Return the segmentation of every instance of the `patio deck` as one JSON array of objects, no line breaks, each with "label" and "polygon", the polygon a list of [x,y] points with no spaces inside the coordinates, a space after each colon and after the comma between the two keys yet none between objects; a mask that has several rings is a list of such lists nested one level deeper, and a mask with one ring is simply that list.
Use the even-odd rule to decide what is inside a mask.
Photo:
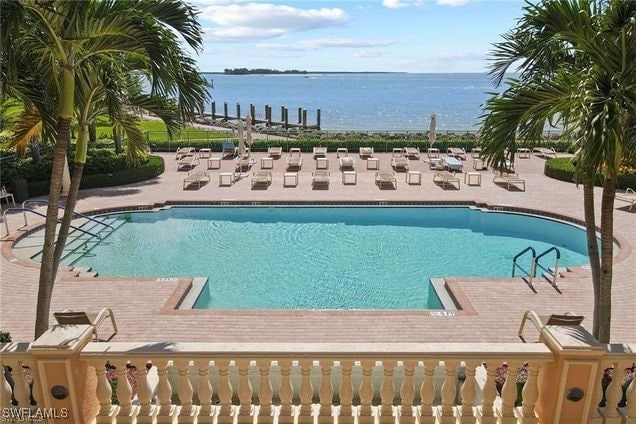
[{"label": "patio deck", "polygon": [[[178,284],[194,276],[183,276],[185,280],[160,282],[136,278],[117,279],[104,276],[88,279],[77,278],[61,271],[54,290],[52,312],[66,309],[95,311],[105,306],[113,308],[120,330],[114,341],[154,340],[159,341],[225,341],[348,342],[517,341],[516,333],[523,311],[531,308],[539,313],[575,312],[586,316],[585,326],[591,330],[592,293],[591,278],[583,271],[579,271],[560,281],[561,295],[546,282],[536,281],[537,293],[533,293],[525,284],[516,279],[446,278],[462,290],[475,311],[454,316],[431,316],[426,312],[272,311],[176,311],[165,308]],[[343,185],[335,153],[328,153],[331,176],[330,189],[311,189],[311,172],[316,168],[311,153],[303,153],[304,162],[297,187],[284,187],[285,157],[274,161],[272,184],[266,189],[251,189],[250,174],[229,187],[218,187],[218,172],[233,172],[234,160],[223,160],[221,170],[209,170],[211,181],[199,189],[183,190],[183,180],[188,172],[178,172],[174,154],[162,154],[166,161],[166,172],[156,179],[130,185],[81,191],[77,209],[82,212],[119,206],[150,205],[167,201],[201,201],[224,200],[265,201],[385,200],[472,201],[544,210],[583,219],[582,188],[543,176],[544,159],[517,159],[517,171],[526,181],[526,192],[509,190],[492,182],[492,171],[482,171],[481,186],[461,184],[461,189],[445,188],[433,183],[434,172],[421,160],[410,160],[410,170],[422,171],[422,185],[406,185],[404,173],[398,173],[397,189],[379,189],[375,182],[375,170],[366,170],[366,161],[351,153],[356,159],[357,185]],[[26,266],[7,253],[5,248],[1,259],[0,292],[0,329],[11,333],[14,341],[31,341],[38,282],[38,268]],[[636,339],[635,313],[633,307],[636,254],[626,245],[619,261],[614,267],[612,339],[623,342]],[[617,202],[615,209],[615,231],[627,244],[636,246],[636,211],[630,213],[627,206]],[[390,170],[390,154],[377,153],[382,170]],[[20,214],[9,216],[9,226],[13,232],[22,224]],[[474,172],[470,156],[464,163],[464,171]],[[254,153],[258,163],[252,168],[258,171],[263,153]],[[205,169],[208,163],[205,159],[194,169]],[[600,207],[600,189],[595,203]]]}]

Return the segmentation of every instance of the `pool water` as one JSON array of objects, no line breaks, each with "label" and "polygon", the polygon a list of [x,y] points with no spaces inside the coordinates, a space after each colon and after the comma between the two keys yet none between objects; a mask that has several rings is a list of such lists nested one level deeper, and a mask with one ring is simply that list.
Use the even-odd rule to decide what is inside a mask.
[{"label": "pool water", "polygon": [[464,207],[173,207],[153,212],[135,212],[110,215],[110,218],[127,221],[109,237],[77,261],[74,265],[89,266],[102,275],[121,276],[205,276],[209,280],[193,307],[205,309],[403,309],[412,310],[442,308],[439,299],[430,285],[430,278],[449,276],[477,276],[510,277],[513,255],[530,245],[540,252],[555,245],[561,250],[561,264],[573,266],[587,264],[585,233],[582,229],[569,224],[521,214],[491,212]]}]

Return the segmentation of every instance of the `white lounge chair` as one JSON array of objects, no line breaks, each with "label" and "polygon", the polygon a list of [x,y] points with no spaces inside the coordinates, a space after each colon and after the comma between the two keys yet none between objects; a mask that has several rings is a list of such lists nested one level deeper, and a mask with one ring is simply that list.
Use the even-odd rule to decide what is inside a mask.
[{"label": "white lounge chair", "polygon": [[521,178],[518,174],[514,173],[509,173],[502,171],[496,171],[493,181],[495,183],[505,183],[509,191],[512,185],[520,185],[521,190],[525,192],[525,180]]},{"label": "white lounge chair", "polygon": [[176,158],[174,159],[178,160],[185,156],[195,155],[193,154],[197,151],[192,147],[181,147],[183,148],[178,148],[176,152]]},{"label": "white lounge chair", "polygon": [[234,143],[228,142],[224,142],[222,145],[222,156],[223,158],[228,157],[232,157],[236,155],[237,149]]},{"label": "white lounge chair", "polygon": [[448,156],[443,158],[443,166],[449,170],[457,171],[461,172],[463,169],[463,164],[460,159],[457,158],[453,156]]},{"label": "white lounge chair", "polygon": [[199,164],[199,159],[198,155],[193,155],[191,156],[183,156],[177,163],[177,171],[181,170],[182,168],[186,168],[190,170]]},{"label": "white lounge chair", "polygon": [[628,187],[624,193],[616,193],[615,198],[617,200],[619,200],[625,202],[630,203],[630,207],[629,209],[630,213],[633,207],[636,203],[636,193],[633,189],[629,188]]},{"label": "white lounge chair", "polygon": [[110,318],[113,331],[113,334],[106,340],[110,340],[118,331],[115,319],[112,310],[109,308],[103,308],[98,314],[92,314],[81,311],[81,312],[70,311],[56,312],[53,314],[57,323],[61,325],[90,325],[94,327],[93,330],[94,338],[98,340],[97,329],[107,318]]},{"label": "white lounge chair", "polygon": [[409,161],[405,154],[404,149],[400,148],[393,148],[391,160],[391,165],[395,170],[400,169],[409,170]]},{"label": "white lounge chair", "polygon": [[427,156],[429,159],[434,158],[439,158],[440,156],[440,152],[438,148],[428,148],[427,151]]},{"label": "white lounge chair", "polygon": [[270,185],[272,181],[272,173],[268,171],[255,171],[253,174],[251,181],[251,187],[253,188],[258,185],[265,185],[266,187]]},{"label": "white lounge chair", "polygon": [[354,170],[355,164],[355,159],[352,157],[346,156],[344,156],[339,158],[340,169],[343,170]]},{"label": "white lounge chair", "polygon": [[527,343],[523,335],[523,331],[528,320],[533,324],[540,334],[540,341],[541,339],[542,333],[545,326],[577,326],[581,325],[584,319],[584,316],[576,315],[571,312],[567,312],[564,314],[554,314],[546,316],[541,316],[533,311],[526,311],[521,322],[518,333],[519,338],[525,343]]},{"label": "white lounge chair", "polygon": [[235,167],[235,169],[241,172],[248,170],[256,163],[255,159],[250,156],[240,156],[236,158]]},{"label": "white lounge chair", "polygon": [[204,170],[196,170],[198,171],[188,172],[188,175],[184,178],[183,189],[184,189],[189,185],[193,183],[197,183],[199,189],[201,187],[201,183],[205,178],[209,183],[210,179],[208,172]]},{"label": "white lounge chair", "polygon": [[417,147],[405,147],[404,149],[406,158],[407,157],[413,157],[417,159],[421,158],[420,157],[420,149]]},{"label": "white lounge chair", "polygon": [[457,189],[460,189],[460,180],[455,174],[448,171],[436,171],[433,177],[433,182],[442,182],[442,188],[445,188],[446,184],[457,184]]},{"label": "white lounge chair", "polygon": [[312,172],[312,186],[329,186],[329,171],[323,170],[317,170]]},{"label": "white lounge chair", "polygon": [[539,147],[535,147],[532,151],[534,153],[538,156],[544,158],[554,158],[558,157],[558,155],[556,151],[552,148]]},{"label": "white lounge chair", "polygon": [[372,147],[360,147],[359,150],[359,154],[361,158],[365,158],[373,157],[374,152],[374,148]]},{"label": "white lounge chair", "polygon": [[463,160],[466,160],[466,153],[464,149],[463,148],[453,147],[449,147],[447,150],[447,154],[451,156],[454,156]]},{"label": "white lounge chair", "polygon": [[282,154],[282,147],[268,147],[268,156],[274,158],[280,158],[280,157]]},{"label": "white lounge chair", "polygon": [[375,175],[375,181],[379,188],[382,188],[383,185],[390,184],[394,189],[397,188],[397,180],[394,172],[388,171],[378,171]]},{"label": "white lounge chair", "polygon": [[327,147],[313,147],[313,154],[314,158],[318,157],[322,157],[326,156],[327,152]]},{"label": "white lounge chair", "polygon": [[299,148],[292,148],[289,150],[289,154],[286,160],[287,166],[287,170],[300,170],[303,164],[301,152]]}]

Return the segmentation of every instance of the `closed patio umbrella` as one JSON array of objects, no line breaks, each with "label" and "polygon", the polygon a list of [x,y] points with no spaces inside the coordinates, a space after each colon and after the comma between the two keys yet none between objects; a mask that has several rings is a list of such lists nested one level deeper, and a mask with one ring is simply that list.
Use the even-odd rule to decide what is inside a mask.
[{"label": "closed patio umbrella", "polygon": [[251,129],[252,131],[252,119],[251,115],[247,115],[245,119],[246,131],[246,140],[245,140],[247,145],[250,149],[251,151],[252,142],[253,144]]},{"label": "closed patio umbrella", "polygon": [[238,148],[238,152],[239,156],[242,156],[246,154],[246,150],[244,134],[244,130],[242,121],[239,121],[238,127],[237,128]]},{"label": "closed patio umbrella", "polygon": [[430,146],[431,148],[432,146],[436,140],[436,115],[433,113],[431,116],[428,135]]}]

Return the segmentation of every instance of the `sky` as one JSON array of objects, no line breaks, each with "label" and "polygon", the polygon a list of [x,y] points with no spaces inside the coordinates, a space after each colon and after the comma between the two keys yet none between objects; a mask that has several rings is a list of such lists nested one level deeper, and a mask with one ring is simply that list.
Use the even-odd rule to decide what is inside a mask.
[{"label": "sky", "polygon": [[224,0],[193,0],[200,12],[199,19],[205,31],[205,49],[198,57],[200,71],[218,72],[228,68],[265,68],[282,70],[293,69],[312,71],[385,71],[418,73],[471,72],[484,72],[488,65],[487,56],[492,44],[502,39],[501,35],[513,27],[522,13],[523,1],[519,0],[352,0],[338,1],[288,0],[284,1]]}]

